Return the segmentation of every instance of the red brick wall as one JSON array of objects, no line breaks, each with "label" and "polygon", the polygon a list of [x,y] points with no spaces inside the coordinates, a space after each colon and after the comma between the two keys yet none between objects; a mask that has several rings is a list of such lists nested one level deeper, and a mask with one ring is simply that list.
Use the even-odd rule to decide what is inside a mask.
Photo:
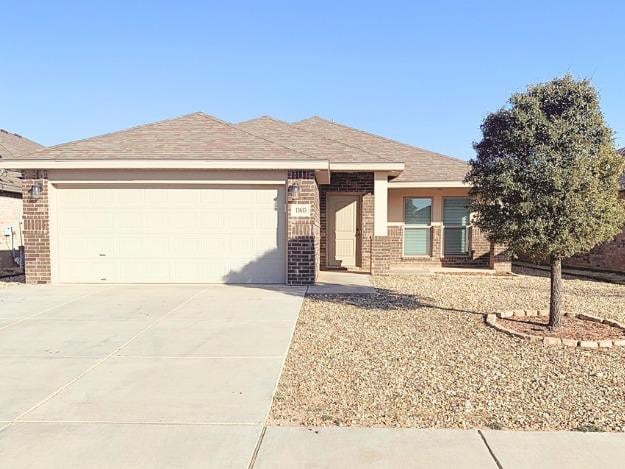
[{"label": "red brick wall", "polygon": [[361,198],[361,251],[357,257],[360,259],[360,267],[362,270],[369,271],[371,263],[371,247],[372,243],[374,218],[373,214],[374,206],[374,176],[372,172],[347,172],[343,173],[332,173],[330,184],[319,184],[320,222],[320,253],[321,267],[326,268],[327,244],[326,232],[327,222],[326,218],[327,196],[328,193],[334,193],[343,192],[359,194]]},{"label": "red brick wall", "polygon": [[[563,266],[567,267],[620,272],[625,272],[625,226],[624,230],[620,233],[612,240],[597,246],[589,252],[580,254],[563,260]],[[534,260],[525,255],[520,254],[517,259],[524,262],[537,263],[544,265],[549,265],[549,259],[544,259],[541,261]],[[625,191],[621,191],[619,195],[620,199],[625,200]]]},{"label": "red brick wall", "polygon": [[[27,283],[49,283],[51,278],[49,221],[48,206],[48,188],[47,171],[41,170],[24,170],[22,182],[23,202],[23,210],[24,222],[23,231],[25,255],[25,277]],[[34,200],[30,194],[30,190],[34,182],[40,182],[43,188],[40,199]]]},{"label": "red brick wall", "polygon": [[[287,260],[287,283],[291,285],[301,285],[314,284],[319,270],[320,229],[319,190],[315,178],[314,171],[290,171],[288,175],[288,187],[298,184],[300,194],[296,197],[291,194],[287,194],[288,201],[287,214],[288,223]],[[311,218],[297,218],[291,217],[290,206],[297,203],[311,203]]]},{"label": "red brick wall", "polygon": [[579,255],[564,260],[563,265],[570,267],[578,267],[591,269],[621,272],[625,272],[625,229],[611,241],[603,244],[596,247],[588,253]]},{"label": "red brick wall", "polygon": [[[625,226],[624,230],[620,233],[612,240],[597,246],[588,253],[578,255],[564,260],[563,265],[571,267],[579,267],[598,270],[603,270],[621,272],[625,272]],[[619,198],[625,201],[625,191],[620,191]]]}]

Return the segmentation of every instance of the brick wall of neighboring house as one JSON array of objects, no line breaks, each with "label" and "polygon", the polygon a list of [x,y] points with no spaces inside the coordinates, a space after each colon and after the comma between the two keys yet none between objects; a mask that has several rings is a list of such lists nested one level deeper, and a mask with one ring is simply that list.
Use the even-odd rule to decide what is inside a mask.
[{"label": "brick wall of neighboring house", "polygon": [[[601,270],[621,272],[625,272],[625,226],[623,231],[610,241],[597,246],[588,253],[578,255],[564,260],[563,265],[569,267],[578,267],[597,270]],[[619,198],[625,201],[625,191],[620,191]]]},{"label": "brick wall of neighboring house", "polygon": [[[24,170],[22,182],[23,202],[23,231],[25,255],[25,275],[27,283],[49,283],[51,276],[48,201],[48,188],[47,171],[39,170]],[[34,200],[30,195],[30,190],[34,182],[40,182],[43,189],[39,200]]]},{"label": "brick wall of neighboring house", "polygon": [[[389,239],[391,262],[395,264],[430,264],[436,266],[454,267],[489,266],[491,258],[491,247],[490,243],[479,229],[474,226],[469,227],[469,246],[470,254],[465,256],[447,256],[441,257],[442,239],[442,231],[440,226],[434,225],[431,229],[431,256],[403,257],[403,226],[394,226],[389,226]],[[497,266],[497,270],[510,270],[509,260],[502,264],[503,258],[498,248]]]},{"label": "brick wall of neighboring house", "polygon": [[[13,192],[0,191],[0,268],[17,266],[12,257],[19,255],[19,247],[21,246],[20,235],[20,223],[22,219],[22,202],[21,195]],[[13,235],[6,236],[6,229],[12,228]]]},{"label": "brick wall of neighboring house", "polygon": [[[296,198],[293,194],[287,194],[288,201],[287,214],[288,225],[287,256],[287,282],[291,285],[299,285],[314,284],[319,270],[320,229],[319,189],[315,179],[314,171],[289,171],[288,178],[288,188],[296,184],[299,188],[299,194]],[[311,204],[311,216],[307,218],[297,218],[291,216],[291,208],[292,204]]]},{"label": "brick wall of neighboring house", "polygon": [[320,259],[322,268],[327,267],[327,241],[326,230],[327,224],[326,213],[328,193],[351,193],[360,195],[361,224],[360,252],[357,257],[360,261],[359,270],[369,271],[371,267],[371,254],[374,218],[374,174],[370,172],[345,172],[343,173],[332,173],[330,184],[319,184],[320,218]]}]

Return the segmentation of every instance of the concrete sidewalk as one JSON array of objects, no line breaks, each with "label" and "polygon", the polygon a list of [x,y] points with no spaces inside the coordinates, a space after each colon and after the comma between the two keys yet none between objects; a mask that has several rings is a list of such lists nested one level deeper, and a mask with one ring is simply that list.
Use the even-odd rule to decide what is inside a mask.
[{"label": "concrete sidewalk", "polygon": [[255,460],[251,466],[255,469],[304,468],[406,468],[529,469],[560,469],[621,468],[625,466],[625,433],[531,432],[461,430],[331,427],[267,427]]}]

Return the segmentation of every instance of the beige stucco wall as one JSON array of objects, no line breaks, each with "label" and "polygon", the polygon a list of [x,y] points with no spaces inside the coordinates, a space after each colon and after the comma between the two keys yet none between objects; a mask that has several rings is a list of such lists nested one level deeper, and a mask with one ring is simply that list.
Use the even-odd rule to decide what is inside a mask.
[{"label": "beige stucco wall", "polygon": [[444,197],[464,197],[468,196],[468,188],[435,188],[413,189],[396,188],[398,189],[389,188],[388,197],[388,223],[403,223],[403,201],[404,197],[428,197],[432,198],[432,224],[438,224],[442,223],[442,206]]}]

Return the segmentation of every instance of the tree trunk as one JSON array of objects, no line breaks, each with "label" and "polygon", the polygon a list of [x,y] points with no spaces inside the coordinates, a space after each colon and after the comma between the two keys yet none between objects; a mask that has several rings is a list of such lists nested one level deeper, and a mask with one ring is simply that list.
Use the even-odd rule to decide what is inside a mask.
[{"label": "tree trunk", "polygon": [[562,262],[561,257],[555,255],[551,257],[551,288],[550,307],[549,328],[553,330],[558,328],[560,326],[562,315],[561,307],[563,294],[562,273]]}]

